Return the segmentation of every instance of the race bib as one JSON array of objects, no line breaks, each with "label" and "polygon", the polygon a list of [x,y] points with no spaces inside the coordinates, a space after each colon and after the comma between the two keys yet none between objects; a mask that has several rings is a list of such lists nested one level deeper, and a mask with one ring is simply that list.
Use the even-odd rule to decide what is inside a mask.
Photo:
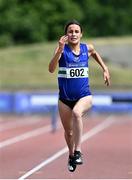
[{"label": "race bib", "polygon": [[58,75],[59,77],[70,78],[84,78],[88,77],[88,67],[78,67],[74,68],[63,68],[63,71],[61,67],[61,71],[60,69]]}]

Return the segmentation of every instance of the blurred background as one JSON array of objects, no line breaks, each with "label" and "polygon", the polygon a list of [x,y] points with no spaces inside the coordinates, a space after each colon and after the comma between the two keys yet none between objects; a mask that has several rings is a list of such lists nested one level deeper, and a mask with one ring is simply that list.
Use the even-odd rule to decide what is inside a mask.
[{"label": "blurred background", "polygon": [[[81,177],[85,179],[91,177],[104,179],[115,178],[128,178],[132,179],[132,171],[131,167],[132,161],[132,125],[131,127],[132,113],[132,0],[36,0],[0,0],[0,179],[17,179],[31,169],[42,162],[46,160],[63,147],[65,146],[63,136],[63,130],[58,122],[59,118],[57,104],[58,98],[57,69],[54,74],[48,73],[48,66],[58,42],[58,40],[64,33],[64,27],[66,22],[71,19],[76,19],[82,24],[83,30],[83,37],[82,42],[91,43],[93,44],[109,68],[111,76],[111,86],[107,88],[104,84],[102,70],[95,61],[91,58],[89,62],[89,72],[91,89],[93,96],[93,106],[84,120],[85,126],[85,131],[92,132],[101,125],[103,131],[107,127],[112,126],[101,134],[97,135],[95,139],[84,143],[84,155],[88,155],[88,160],[85,166],[78,172],[77,176],[73,176],[66,171],[66,161],[63,159],[53,163],[47,167],[47,172],[48,176],[45,176],[46,168],[33,174],[38,178],[51,177],[59,179]],[[57,132],[53,134],[48,132]],[[101,131],[99,129],[96,134]]]},{"label": "blurred background", "polygon": [[[105,87],[103,80],[101,69],[98,66],[91,58],[90,63],[90,78],[91,88],[93,93],[100,93],[111,94],[112,92],[116,93],[112,101],[128,103],[130,109],[132,109],[130,106],[132,102],[131,91],[132,93],[132,19],[131,21],[132,13],[132,1],[130,0],[125,1],[121,0],[63,0],[0,0],[0,89],[1,93],[0,98],[0,109],[1,113],[10,113],[20,111],[24,112],[24,107],[28,112],[27,108],[30,104],[29,95],[47,93],[53,93],[58,91],[57,82],[57,70],[54,75],[48,72],[48,65],[52,56],[58,40],[64,33],[64,26],[67,21],[71,19],[76,19],[83,25],[83,37],[82,41],[93,44],[110,69],[111,77],[111,87]],[[44,108],[40,109],[43,113]],[[44,106],[46,104],[43,99]],[[120,93],[122,94],[118,97],[117,97]]]}]

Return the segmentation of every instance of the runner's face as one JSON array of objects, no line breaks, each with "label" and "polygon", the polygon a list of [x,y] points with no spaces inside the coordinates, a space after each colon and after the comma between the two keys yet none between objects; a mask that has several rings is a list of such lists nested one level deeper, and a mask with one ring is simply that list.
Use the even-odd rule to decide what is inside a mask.
[{"label": "runner's face", "polygon": [[74,24],[70,24],[72,25],[69,25],[67,30],[68,42],[72,44],[78,44],[80,41],[80,39],[82,36],[81,30],[79,25]]}]

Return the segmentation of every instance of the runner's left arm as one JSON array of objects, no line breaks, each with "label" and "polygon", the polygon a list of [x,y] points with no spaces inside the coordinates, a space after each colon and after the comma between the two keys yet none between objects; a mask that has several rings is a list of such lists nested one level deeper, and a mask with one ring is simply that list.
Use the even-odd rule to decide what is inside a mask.
[{"label": "runner's left arm", "polygon": [[103,60],[99,54],[95,49],[93,45],[91,44],[88,45],[89,53],[89,58],[90,56],[94,58],[99,65],[100,65],[103,70],[103,75],[105,84],[108,86],[110,85],[110,76],[108,68],[105,64]]}]

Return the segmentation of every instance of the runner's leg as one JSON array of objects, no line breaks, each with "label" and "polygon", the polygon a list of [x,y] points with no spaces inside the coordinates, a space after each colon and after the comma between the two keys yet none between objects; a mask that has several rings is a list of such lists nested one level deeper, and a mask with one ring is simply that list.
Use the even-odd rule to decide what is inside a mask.
[{"label": "runner's leg", "polygon": [[82,120],[84,113],[90,109],[92,105],[92,96],[90,95],[91,96],[87,96],[80,99],[76,104],[73,109],[72,117],[73,119],[73,133],[74,137],[72,138],[74,138],[75,148],[76,151],[81,151],[81,139],[83,131],[83,124]]},{"label": "runner's leg", "polygon": [[73,156],[74,152],[74,148],[73,137],[73,132],[72,128],[73,128],[72,116],[72,112],[71,108],[70,108],[62,102],[59,100],[58,106],[59,108],[59,112],[62,124],[64,128],[64,131],[65,139],[69,149],[69,155]]}]

